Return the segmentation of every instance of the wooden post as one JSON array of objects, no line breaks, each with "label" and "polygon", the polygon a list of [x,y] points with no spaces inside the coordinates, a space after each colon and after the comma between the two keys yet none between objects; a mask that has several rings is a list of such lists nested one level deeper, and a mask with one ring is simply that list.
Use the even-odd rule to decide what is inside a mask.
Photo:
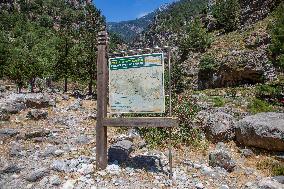
[{"label": "wooden post", "polygon": [[97,169],[105,169],[107,165],[108,161],[107,154],[107,127],[104,127],[103,122],[104,118],[108,117],[107,116],[107,93],[108,75],[107,60],[106,56],[107,42],[107,33],[104,31],[99,33],[98,49],[97,62],[97,113],[96,136],[96,163]]}]

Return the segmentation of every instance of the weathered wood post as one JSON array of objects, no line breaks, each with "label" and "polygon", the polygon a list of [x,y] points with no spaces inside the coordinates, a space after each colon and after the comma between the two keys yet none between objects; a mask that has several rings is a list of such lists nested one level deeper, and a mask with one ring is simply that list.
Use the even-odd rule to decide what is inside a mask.
[{"label": "weathered wood post", "polygon": [[107,88],[108,78],[107,55],[106,51],[107,47],[107,31],[103,31],[99,33],[98,44],[97,67],[97,113],[96,136],[96,163],[97,169],[105,169],[107,165],[107,127],[103,124],[103,120],[107,117]]}]

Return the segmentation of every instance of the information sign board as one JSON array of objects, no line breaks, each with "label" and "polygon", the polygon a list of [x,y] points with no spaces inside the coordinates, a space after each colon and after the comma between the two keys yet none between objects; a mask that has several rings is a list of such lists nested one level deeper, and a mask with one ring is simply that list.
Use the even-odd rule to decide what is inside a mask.
[{"label": "information sign board", "polygon": [[155,54],[150,54],[131,56],[124,57],[118,58],[109,58],[109,102],[111,114],[112,113],[161,113],[165,112],[165,103],[164,80],[164,60],[163,53],[153,53]]}]

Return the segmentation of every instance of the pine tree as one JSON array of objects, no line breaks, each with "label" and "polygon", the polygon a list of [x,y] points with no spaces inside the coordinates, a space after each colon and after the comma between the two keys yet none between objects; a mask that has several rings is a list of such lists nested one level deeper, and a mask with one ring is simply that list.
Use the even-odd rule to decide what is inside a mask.
[{"label": "pine tree", "polygon": [[284,3],[282,2],[277,9],[275,14],[275,18],[276,18],[275,22],[272,26],[271,33],[272,42],[270,46],[270,50],[272,55],[272,60],[275,65],[281,70],[283,71],[284,69],[284,11],[283,13],[284,7]]},{"label": "pine tree", "polygon": [[203,26],[199,18],[195,18],[187,28],[186,36],[181,42],[180,49],[182,52],[182,56],[185,57],[190,52],[188,51],[193,51],[204,52],[211,44],[211,38],[209,34],[207,32],[205,28],[203,28]]}]

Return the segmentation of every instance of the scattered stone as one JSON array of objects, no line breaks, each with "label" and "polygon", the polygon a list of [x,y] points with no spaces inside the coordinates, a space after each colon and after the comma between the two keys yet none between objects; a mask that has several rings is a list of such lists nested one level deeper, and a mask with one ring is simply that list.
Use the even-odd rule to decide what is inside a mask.
[{"label": "scattered stone", "polygon": [[0,121],[9,121],[10,119],[10,115],[8,113],[0,111]]},{"label": "scattered stone", "polygon": [[29,93],[30,94],[26,94],[24,98],[24,102],[27,108],[35,108],[37,109],[46,108],[50,106],[54,105],[54,101],[51,99],[50,99],[48,95],[39,93],[35,94]]},{"label": "scattered stone", "polygon": [[81,99],[77,99],[73,104],[68,107],[67,106],[67,110],[70,110],[77,111],[81,109],[82,109],[82,104],[83,106],[82,101]]},{"label": "scattered stone", "polygon": [[260,113],[252,116],[248,116],[241,120],[236,124],[236,138],[239,143],[246,146],[251,146],[261,148],[272,151],[284,151],[284,129],[283,125],[284,121],[284,113],[268,112],[270,113]]},{"label": "scattered stone", "polygon": [[220,189],[230,189],[228,185],[223,185],[218,188]]},{"label": "scattered stone", "polygon": [[54,175],[50,177],[50,181],[51,185],[57,186],[61,184],[62,182],[59,176],[55,175]]},{"label": "scattered stone", "polygon": [[260,180],[261,181],[250,182],[246,183],[245,188],[246,189],[282,189],[284,188],[284,184],[282,184],[273,179],[269,177],[267,177]]},{"label": "scattered stone", "polygon": [[10,149],[10,156],[13,157],[20,157],[24,156],[23,149],[21,146],[17,145],[13,145]]},{"label": "scattered stone", "polygon": [[252,150],[248,149],[240,149],[241,155],[245,157],[252,157],[254,154]]},{"label": "scattered stone", "polygon": [[35,130],[30,132],[25,133],[25,139],[30,139],[38,137],[47,137],[50,133],[50,131],[49,130],[41,129],[37,129],[39,130]]},{"label": "scattered stone", "polygon": [[62,97],[62,101],[63,100],[67,101],[71,98],[67,95],[63,95]]},{"label": "scattered stone", "polygon": [[203,189],[204,187],[205,186],[201,183],[198,183],[194,186],[198,189]]},{"label": "scattered stone", "polygon": [[77,90],[74,90],[72,94],[70,95],[73,97],[78,99],[82,99],[86,96],[82,94],[81,91]]},{"label": "scattered stone", "polygon": [[48,174],[48,170],[44,168],[40,168],[42,169],[39,169],[35,171],[31,172],[31,174],[27,175],[26,180],[30,182],[35,182],[42,178]]},{"label": "scattered stone", "polygon": [[205,165],[202,165],[201,170],[204,175],[206,175],[210,176],[214,174],[214,170],[212,168]]},{"label": "scattered stone", "polygon": [[55,152],[54,150],[54,155],[60,157],[58,156],[62,156],[63,155],[65,151],[63,150],[56,150]]},{"label": "scattered stone", "polygon": [[278,176],[272,177],[272,180],[274,180],[282,184],[284,184],[284,176],[282,175],[283,176]]},{"label": "scattered stone", "polygon": [[119,163],[124,162],[129,159],[129,156],[130,154],[133,150],[133,146],[134,146],[132,142],[128,140],[121,140],[111,145],[108,151],[109,160],[110,162],[114,162],[116,159]]},{"label": "scattered stone", "polygon": [[74,142],[77,144],[82,144],[80,145],[85,144],[89,144],[91,140],[92,139],[85,135],[81,135],[77,137],[74,139]]},{"label": "scattered stone", "polygon": [[19,135],[19,131],[15,129],[3,128],[5,129],[0,129],[0,138],[3,137],[13,137],[17,135],[18,133]]},{"label": "scattered stone", "polygon": [[25,109],[26,107],[24,106],[26,105],[20,102],[11,101],[9,102],[10,101],[7,102],[3,104],[0,103],[0,110],[1,112],[5,112],[7,114],[16,114]]},{"label": "scattered stone", "polygon": [[219,167],[223,168],[229,172],[232,172],[234,169],[236,165],[235,161],[232,158],[228,152],[223,149],[220,149],[210,152],[209,157],[209,165],[213,167]]},{"label": "scattered stone", "polygon": [[73,189],[75,186],[76,181],[74,180],[67,180],[63,185],[61,189]]},{"label": "scattered stone", "polygon": [[94,166],[91,164],[84,164],[80,165],[83,166],[77,171],[83,175],[87,175],[93,173],[94,171]]},{"label": "scattered stone", "polygon": [[233,139],[234,139],[235,135],[234,128],[235,124],[235,120],[234,117],[226,113],[222,112],[212,112],[202,111],[198,113],[197,117],[199,124],[205,131],[206,138],[214,143],[216,143],[222,141],[229,141]]},{"label": "scattered stone", "polygon": [[1,171],[0,172],[8,174],[6,173],[19,173],[20,172],[22,168],[19,167],[15,164],[11,164],[6,167]]},{"label": "scattered stone", "polygon": [[52,163],[51,168],[52,170],[60,172],[66,172],[67,170],[67,166],[68,166],[65,161],[61,160],[56,160]]},{"label": "scattered stone", "polygon": [[114,164],[110,164],[112,165],[108,165],[106,169],[106,172],[110,174],[111,175],[118,175],[121,171],[121,169],[118,165]]},{"label": "scattered stone", "polygon": [[38,110],[37,109],[29,111],[26,117],[33,120],[37,120],[46,119],[48,115],[48,112],[43,110]]}]

